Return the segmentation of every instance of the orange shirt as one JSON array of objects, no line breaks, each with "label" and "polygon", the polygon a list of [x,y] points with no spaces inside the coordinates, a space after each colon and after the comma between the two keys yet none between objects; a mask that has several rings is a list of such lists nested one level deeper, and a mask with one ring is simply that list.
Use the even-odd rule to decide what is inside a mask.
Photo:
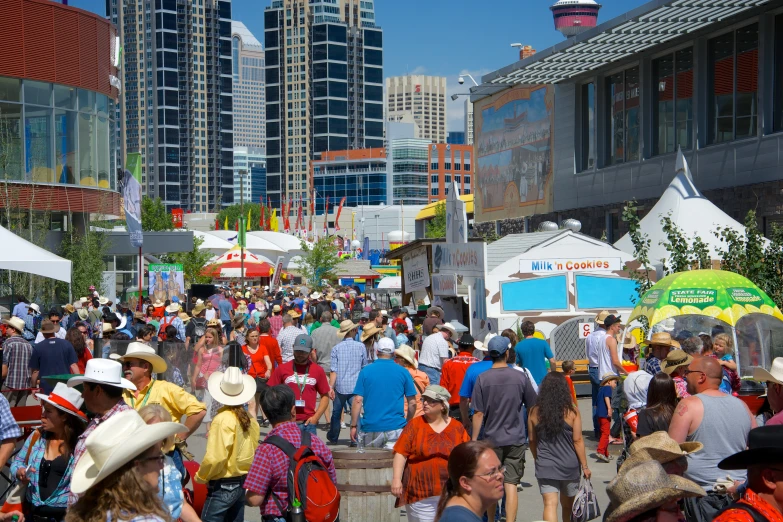
[{"label": "orange shirt", "polygon": [[574,402],[574,404],[578,404],[577,399],[575,388],[570,376],[566,375],[565,377],[569,386]]},{"label": "orange shirt", "polygon": [[[738,503],[749,505],[756,509],[761,515],[771,522],[783,522],[783,515],[749,488]],[[714,519],[714,522],[754,522],[754,517],[744,510],[730,508],[722,514]]]},{"label": "orange shirt", "polygon": [[[421,399],[421,394],[430,384],[429,377],[424,372],[417,369],[407,368],[413,379],[416,390],[416,398],[417,410],[415,416],[416,417],[423,415],[423,407]],[[408,403],[406,398],[403,400],[404,408],[404,414],[407,416]]]},{"label": "orange shirt", "polygon": [[394,452],[405,456],[407,460],[402,479],[403,490],[401,496],[397,501],[396,507],[413,503],[433,496],[441,496],[442,486],[448,478],[448,471],[447,467],[449,454],[458,445],[471,439],[461,423],[452,418],[442,433],[436,433],[429,425],[423,417],[417,417],[407,424],[394,446]]},{"label": "orange shirt", "polygon": [[259,338],[259,347],[263,347],[266,351],[270,358],[274,367],[279,366],[283,364],[281,353],[278,341],[270,335],[261,334]]},{"label": "orange shirt", "polygon": [[460,398],[459,391],[468,368],[472,364],[480,360],[470,355],[463,355],[462,351],[460,354],[455,357],[448,360],[443,364],[440,385],[448,390],[451,396],[449,403],[450,406],[458,406],[460,402]]},{"label": "orange shirt", "polygon": [[259,344],[255,353],[250,352],[247,345],[242,346],[243,352],[251,358],[251,366],[247,373],[253,377],[265,378],[267,367],[264,358],[268,354],[265,347]]}]

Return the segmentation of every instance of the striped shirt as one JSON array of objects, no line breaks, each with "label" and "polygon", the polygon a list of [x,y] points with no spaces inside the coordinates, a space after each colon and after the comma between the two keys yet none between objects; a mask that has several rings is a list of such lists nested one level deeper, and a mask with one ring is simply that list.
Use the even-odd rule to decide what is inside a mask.
[{"label": "striped shirt", "polygon": [[366,349],[364,345],[351,339],[346,339],[333,347],[331,353],[331,372],[337,373],[334,389],[336,393],[345,394],[353,394],[359,373],[368,363]]}]

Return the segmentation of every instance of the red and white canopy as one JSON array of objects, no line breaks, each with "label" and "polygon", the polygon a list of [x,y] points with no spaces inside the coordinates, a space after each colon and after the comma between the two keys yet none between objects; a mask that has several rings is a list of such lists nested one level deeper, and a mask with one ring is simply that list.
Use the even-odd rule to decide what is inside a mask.
[{"label": "red and white canopy", "polygon": [[[201,273],[203,275],[215,278],[237,278],[242,277],[241,269],[242,257],[242,253],[239,246],[235,246],[217,259],[212,264],[205,266]],[[244,252],[244,277],[248,279],[254,279],[266,277],[270,277],[274,270],[272,265],[246,250]]]}]

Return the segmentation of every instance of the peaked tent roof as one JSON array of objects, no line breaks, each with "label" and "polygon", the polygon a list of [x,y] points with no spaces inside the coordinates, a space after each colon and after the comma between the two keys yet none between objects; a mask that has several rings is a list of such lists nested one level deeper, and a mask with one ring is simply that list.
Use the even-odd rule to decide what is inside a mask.
[{"label": "peaked tent roof", "polygon": [[[656,265],[669,258],[669,253],[661,243],[666,238],[660,219],[670,213],[672,220],[690,241],[697,235],[708,247],[712,259],[720,259],[717,249],[722,243],[713,233],[720,228],[730,228],[744,236],[745,232],[744,227],[703,196],[693,183],[688,165],[680,149],[676,164],[676,175],[661,197],[651,210],[640,222],[640,231],[650,239],[650,249],[649,256],[651,264]],[[634,248],[628,233],[613,245],[621,250],[633,253]]]},{"label": "peaked tent roof", "polygon": [[0,227],[0,243],[3,247],[0,257],[0,269],[5,269],[34,274],[70,283],[72,267],[71,261],[60,257],[27,241],[6,228]]}]

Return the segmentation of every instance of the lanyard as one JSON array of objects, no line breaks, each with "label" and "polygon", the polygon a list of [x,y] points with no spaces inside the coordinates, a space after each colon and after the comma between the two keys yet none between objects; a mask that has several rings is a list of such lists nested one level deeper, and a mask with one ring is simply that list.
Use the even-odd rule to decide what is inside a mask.
[{"label": "lanyard", "polygon": [[[145,394],[144,398],[141,404],[141,408],[145,406],[148,400],[151,393],[151,391],[155,383],[155,380],[152,380],[150,386]],[[131,399],[132,406],[135,410],[135,399],[132,394],[131,395],[130,399]]]},{"label": "lanyard", "polygon": [[294,368],[294,379],[296,384],[299,389],[300,393],[300,400],[303,396],[303,392],[307,384],[307,379],[309,371],[309,362],[306,367],[306,370],[304,374],[304,379],[301,384],[300,384],[296,370]]}]

